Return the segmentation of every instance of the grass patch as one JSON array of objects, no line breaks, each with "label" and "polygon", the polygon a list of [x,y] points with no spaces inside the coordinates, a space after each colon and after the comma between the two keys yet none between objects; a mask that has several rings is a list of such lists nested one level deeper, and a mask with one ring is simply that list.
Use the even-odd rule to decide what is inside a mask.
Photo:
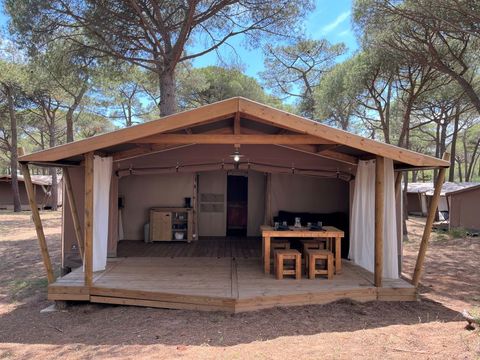
[{"label": "grass patch", "polygon": [[475,307],[468,311],[471,316],[473,317],[473,321],[477,324],[480,325],[480,307]]},{"label": "grass patch", "polygon": [[8,285],[9,291],[12,299],[17,300],[21,300],[30,296],[34,294],[37,290],[43,288],[47,288],[48,282],[46,278],[36,278],[34,279],[19,279],[11,281]]},{"label": "grass patch", "polygon": [[463,238],[467,237],[468,232],[467,231],[465,228],[459,227],[457,228],[453,228],[448,231],[448,234],[453,238]]},{"label": "grass patch", "polygon": [[449,236],[444,233],[435,233],[435,238],[434,236],[433,241],[441,243],[446,242],[448,242],[450,240]]}]

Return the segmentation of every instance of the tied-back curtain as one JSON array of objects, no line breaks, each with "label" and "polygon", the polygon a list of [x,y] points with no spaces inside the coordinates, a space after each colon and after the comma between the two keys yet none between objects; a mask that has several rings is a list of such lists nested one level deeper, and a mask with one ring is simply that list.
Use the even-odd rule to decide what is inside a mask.
[{"label": "tied-back curtain", "polygon": [[[351,237],[349,257],[357,264],[370,272],[374,272],[375,230],[375,169],[376,163],[373,159],[369,161],[359,161],[355,182],[354,196],[352,208],[351,231]],[[385,158],[384,187],[385,194],[384,215],[383,277],[395,279],[399,277],[398,270],[398,257],[395,201],[394,178],[393,161]]]},{"label": "tied-back curtain", "polygon": [[105,270],[107,261],[108,234],[110,192],[111,179],[112,173],[112,166],[113,162],[111,157],[106,157],[94,156],[94,183],[93,196],[94,200],[93,217],[93,271],[98,271]]}]

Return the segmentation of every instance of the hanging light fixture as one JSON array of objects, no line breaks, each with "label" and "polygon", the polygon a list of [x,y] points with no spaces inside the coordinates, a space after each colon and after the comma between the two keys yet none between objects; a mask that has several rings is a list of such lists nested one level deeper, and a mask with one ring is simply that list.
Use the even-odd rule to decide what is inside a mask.
[{"label": "hanging light fixture", "polygon": [[239,148],[235,148],[235,150],[233,154],[229,156],[233,159],[233,161],[237,163],[240,162],[240,161],[243,156],[243,155],[240,154]]}]

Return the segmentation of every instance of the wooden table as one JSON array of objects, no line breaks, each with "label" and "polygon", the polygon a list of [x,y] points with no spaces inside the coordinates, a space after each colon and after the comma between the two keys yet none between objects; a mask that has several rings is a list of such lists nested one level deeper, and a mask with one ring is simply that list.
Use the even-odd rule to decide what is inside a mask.
[{"label": "wooden table", "polygon": [[335,238],[335,273],[338,274],[342,272],[341,255],[341,240],[344,236],[344,232],[332,226],[323,226],[323,230],[311,230],[304,228],[297,230],[284,230],[286,231],[275,230],[272,226],[261,225],[262,239],[262,255],[264,263],[264,270],[265,274],[270,274],[270,262],[271,238],[286,238],[284,237],[293,238]]}]

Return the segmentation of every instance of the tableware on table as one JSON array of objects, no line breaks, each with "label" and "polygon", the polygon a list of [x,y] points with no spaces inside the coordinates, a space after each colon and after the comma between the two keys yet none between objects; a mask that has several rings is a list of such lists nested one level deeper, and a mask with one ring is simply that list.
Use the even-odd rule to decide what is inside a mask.
[{"label": "tableware on table", "polygon": [[279,229],[280,225],[280,223],[278,222],[274,222],[274,229],[277,230]]},{"label": "tableware on table", "polygon": [[301,221],[300,217],[295,217],[295,221],[294,226],[296,228],[300,228],[302,227],[301,222]]}]

